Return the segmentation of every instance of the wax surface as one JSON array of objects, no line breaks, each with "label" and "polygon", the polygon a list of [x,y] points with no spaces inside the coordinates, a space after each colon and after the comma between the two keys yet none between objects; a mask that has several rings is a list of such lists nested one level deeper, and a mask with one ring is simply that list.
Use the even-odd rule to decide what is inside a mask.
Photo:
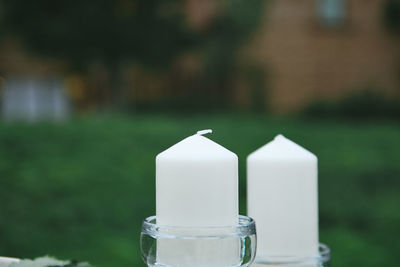
[{"label": "wax surface", "polygon": [[[179,236],[179,227],[191,227],[190,234],[196,235],[196,227],[231,226],[238,224],[238,159],[236,155],[225,148],[201,135],[211,132],[206,130],[185,139],[156,156],[156,208],[157,224],[177,227]],[[157,246],[157,263],[163,266],[200,267],[207,266],[211,267],[232,266],[240,260],[240,243],[238,239],[211,240],[181,239],[167,239],[158,239]],[[222,234],[216,232],[215,235]]]},{"label": "wax surface", "polygon": [[201,135],[208,132],[200,132],[201,134],[196,134],[187,138],[167,149],[156,157],[156,209],[157,223],[162,225],[177,226],[219,226],[236,225],[238,221],[238,159],[235,154],[220,145]]},{"label": "wax surface", "polygon": [[275,139],[251,154],[247,157],[248,215],[256,220],[258,241],[257,255],[261,257],[265,255],[291,255],[314,254],[318,252],[318,212],[317,179],[318,174],[317,159],[315,155],[279,134]]}]

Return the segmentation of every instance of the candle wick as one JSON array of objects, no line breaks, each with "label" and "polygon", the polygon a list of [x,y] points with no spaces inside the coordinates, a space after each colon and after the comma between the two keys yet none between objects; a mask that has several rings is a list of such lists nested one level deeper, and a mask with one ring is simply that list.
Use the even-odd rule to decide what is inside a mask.
[{"label": "candle wick", "polygon": [[207,129],[205,130],[201,130],[197,132],[197,135],[204,135],[210,133],[212,133],[212,130],[211,129]]}]

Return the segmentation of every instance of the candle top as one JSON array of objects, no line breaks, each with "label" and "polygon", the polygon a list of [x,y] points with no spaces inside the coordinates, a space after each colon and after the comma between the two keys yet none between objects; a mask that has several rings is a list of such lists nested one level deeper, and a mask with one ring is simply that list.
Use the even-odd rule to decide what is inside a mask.
[{"label": "candle top", "polygon": [[187,160],[198,159],[237,159],[237,155],[215,142],[203,136],[205,134],[212,133],[212,130],[201,130],[195,134],[186,138],[174,145],[157,155],[156,160],[171,159]]},{"label": "candle top", "polygon": [[268,143],[255,151],[248,156],[248,159],[276,159],[283,160],[281,159],[293,160],[291,159],[300,160],[317,160],[317,158],[314,154],[280,134],[276,136],[273,140]]}]

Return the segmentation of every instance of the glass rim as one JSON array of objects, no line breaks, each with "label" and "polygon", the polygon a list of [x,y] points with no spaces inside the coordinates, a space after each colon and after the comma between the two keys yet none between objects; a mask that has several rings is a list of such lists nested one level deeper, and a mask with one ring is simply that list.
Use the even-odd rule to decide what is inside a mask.
[{"label": "glass rim", "polygon": [[275,265],[296,264],[306,264],[325,263],[329,262],[331,257],[331,252],[329,247],[325,244],[319,242],[318,250],[320,251],[316,254],[309,254],[287,255],[257,255],[254,263],[262,265]]},{"label": "glass rim", "polygon": [[142,224],[142,234],[146,234],[151,236],[154,238],[163,238],[186,239],[213,239],[218,238],[241,237],[256,234],[256,229],[255,222],[252,218],[242,215],[238,215],[238,225],[218,226],[176,226],[160,225],[156,223],[156,216],[151,216],[145,219]]}]

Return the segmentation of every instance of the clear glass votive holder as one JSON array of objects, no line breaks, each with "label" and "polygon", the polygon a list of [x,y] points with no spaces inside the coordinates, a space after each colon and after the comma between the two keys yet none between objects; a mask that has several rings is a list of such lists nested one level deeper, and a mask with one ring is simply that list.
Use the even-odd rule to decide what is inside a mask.
[{"label": "clear glass votive holder", "polygon": [[319,246],[319,251],[317,254],[305,255],[293,255],[289,256],[279,255],[258,255],[254,262],[253,267],[274,267],[272,266],[281,267],[326,267],[330,266],[330,261],[331,255],[329,247],[327,245],[320,243]]},{"label": "clear glass votive holder", "polygon": [[254,220],[245,216],[239,216],[239,222],[237,226],[215,227],[180,227],[157,225],[155,215],[144,220],[140,240],[142,257],[145,263],[150,267],[229,267],[250,266],[254,260],[256,252],[256,229]]}]

